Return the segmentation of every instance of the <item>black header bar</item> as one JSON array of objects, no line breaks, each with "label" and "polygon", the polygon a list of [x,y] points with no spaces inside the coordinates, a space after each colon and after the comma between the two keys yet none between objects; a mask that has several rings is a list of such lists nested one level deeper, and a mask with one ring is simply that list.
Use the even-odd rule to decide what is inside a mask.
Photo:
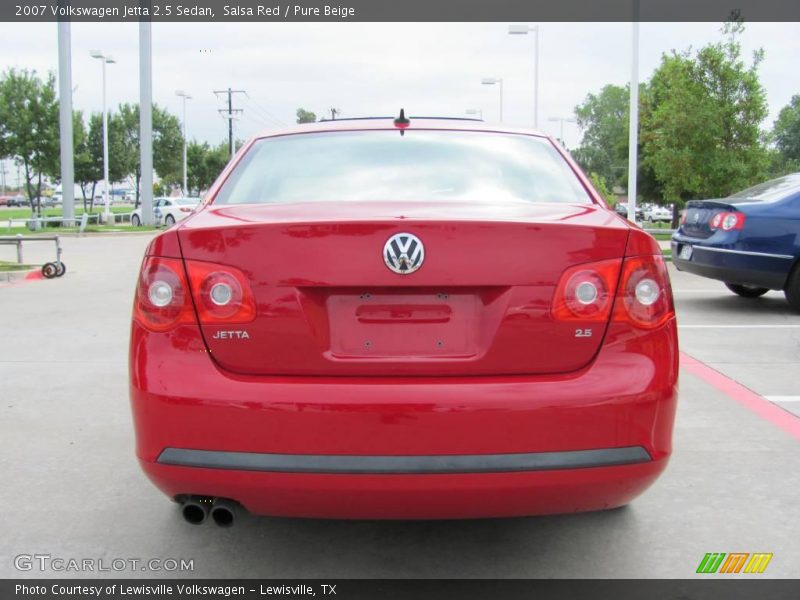
[{"label": "black header bar", "polygon": [[0,5],[0,21],[23,22],[41,22],[63,20],[94,22],[135,22],[143,19],[158,22],[343,22],[599,22],[721,22],[734,19],[773,22],[800,21],[800,3],[796,0],[328,0],[271,1],[267,0],[1,0]]}]

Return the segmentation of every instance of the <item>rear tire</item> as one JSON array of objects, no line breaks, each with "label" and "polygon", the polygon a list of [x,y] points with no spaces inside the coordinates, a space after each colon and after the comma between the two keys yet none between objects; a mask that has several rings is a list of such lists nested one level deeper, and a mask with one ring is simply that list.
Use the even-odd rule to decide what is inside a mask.
[{"label": "rear tire", "polygon": [[141,224],[140,219],[138,215],[134,214],[131,218],[131,226],[134,227],[139,227]]},{"label": "rear tire", "polygon": [[756,298],[762,296],[769,291],[769,289],[760,287],[728,283],[724,284],[729,290],[742,297],[749,298]]},{"label": "rear tire", "polygon": [[164,220],[165,225],[166,227],[170,227],[175,224],[175,218],[171,215],[167,215]]},{"label": "rear tire", "polygon": [[800,312],[800,263],[797,263],[789,276],[784,292],[786,299],[795,312]]}]

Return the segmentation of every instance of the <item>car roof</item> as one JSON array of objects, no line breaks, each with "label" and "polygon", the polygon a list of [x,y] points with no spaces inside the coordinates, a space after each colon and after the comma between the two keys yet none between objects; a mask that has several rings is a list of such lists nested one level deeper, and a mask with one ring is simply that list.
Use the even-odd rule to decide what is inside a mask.
[{"label": "car roof", "polygon": [[[330,120],[289,126],[283,128],[269,129],[254,136],[255,139],[305,133],[365,130],[401,130],[394,123],[395,117],[368,117]],[[512,127],[501,124],[492,124],[476,119],[454,118],[422,117],[408,116],[409,124],[403,130],[425,129],[473,131],[532,135],[550,139],[549,135],[531,129]]]}]

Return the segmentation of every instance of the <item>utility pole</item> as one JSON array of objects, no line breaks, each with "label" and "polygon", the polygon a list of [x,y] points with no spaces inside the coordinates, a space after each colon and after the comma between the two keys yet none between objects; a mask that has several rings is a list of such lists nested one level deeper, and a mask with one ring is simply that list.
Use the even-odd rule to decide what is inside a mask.
[{"label": "utility pole", "polygon": [[336,115],[341,114],[341,109],[332,107],[330,108],[331,116],[331,120],[335,120],[336,119]]},{"label": "utility pole", "polygon": [[218,98],[220,94],[227,94],[227,109],[219,109],[220,114],[222,114],[224,118],[228,118],[229,146],[229,152],[232,157],[234,152],[233,122],[235,115],[243,112],[243,109],[234,109],[233,106],[232,99],[234,94],[246,94],[246,90],[234,90],[229,87],[227,90],[214,90],[213,92]]}]

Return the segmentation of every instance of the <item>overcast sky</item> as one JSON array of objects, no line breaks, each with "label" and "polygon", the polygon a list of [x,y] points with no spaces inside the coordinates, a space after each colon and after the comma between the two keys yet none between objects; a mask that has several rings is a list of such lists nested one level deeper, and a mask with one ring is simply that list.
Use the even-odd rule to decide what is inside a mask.
[{"label": "overcast sky", "polygon": [[[174,91],[181,88],[194,96],[188,105],[189,137],[216,143],[227,138],[226,123],[217,112],[224,104],[211,91],[230,87],[247,90],[248,96],[236,95],[234,105],[245,110],[237,126],[237,137],[245,138],[263,129],[293,122],[298,106],[321,114],[334,105],[344,116],[391,115],[404,106],[408,114],[462,116],[467,108],[481,108],[487,121],[499,120],[499,87],[481,85],[482,77],[504,78],[504,121],[513,125],[532,126],[534,36],[508,36],[506,23],[471,24],[459,23],[312,23],[200,24],[160,23],[152,25],[154,101],[180,116],[181,104]],[[631,23],[545,23],[540,25],[540,92],[539,129],[558,135],[559,124],[547,119],[572,116],[575,105],[607,83],[625,85],[630,77]],[[108,67],[108,105],[138,101],[138,25],[125,23],[72,24],[73,107],[87,112],[101,109],[101,64],[89,56],[90,49],[100,49],[118,60]],[[770,114],[764,126],[770,128],[779,111],[800,89],[800,24],[748,24],[742,41],[747,61],[758,46],[766,51],[759,73],[767,92]],[[0,66],[35,69],[41,73],[57,70],[57,24],[0,24]],[[661,54],[672,49],[696,48],[722,38],[716,23],[641,24],[640,77],[644,81],[659,63]],[[581,138],[576,125],[566,123],[565,136],[568,147],[575,147]]]}]

